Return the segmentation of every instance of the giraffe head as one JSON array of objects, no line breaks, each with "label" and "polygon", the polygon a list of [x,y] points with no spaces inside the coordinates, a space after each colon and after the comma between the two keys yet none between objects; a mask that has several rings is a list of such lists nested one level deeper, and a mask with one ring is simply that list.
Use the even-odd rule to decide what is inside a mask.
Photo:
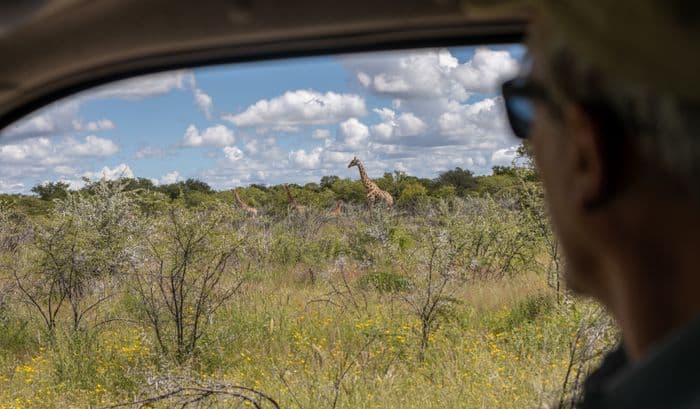
[{"label": "giraffe head", "polygon": [[358,166],[360,164],[360,160],[356,157],[354,157],[352,161],[348,164],[348,168],[355,166]]}]

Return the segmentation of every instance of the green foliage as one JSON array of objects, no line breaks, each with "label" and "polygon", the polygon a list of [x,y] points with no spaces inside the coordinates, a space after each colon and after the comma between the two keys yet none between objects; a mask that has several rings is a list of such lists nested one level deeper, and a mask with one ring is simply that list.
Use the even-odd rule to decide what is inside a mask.
[{"label": "green foliage", "polygon": [[475,190],[480,196],[491,195],[501,195],[513,192],[519,182],[516,176],[508,173],[501,173],[488,176],[478,177],[478,185]]},{"label": "green foliage", "polygon": [[512,306],[505,325],[507,329],[513,329],[524,324],[536,322],[541,317],[546,314],[549,314],[556,307],[556,298],[550,294],[539,294],[525,298]]},{"label": "green foliage", "polygon": [[352,203],[365,203],[367,191],[359,180],[341,179],[333,182],[331,189],[336,195],[337,198],[345,202]]},{"label": "green foliage", "polygon": [[182,198],[185,206],[189,208],[206,207],[207,205],[215,203],[215,198],[210,194],[200,191],[194,191],[190,190],[185,193]]},{"label": "green foliage", "polygon": [[341,179],[337,176],[333,175],[328,175],[330,176],[325,176],[321,177],[320,182],[320,187],[323,189],[331,189],[332,187],[335,182],[340,180]]},{"label": "green foliage", "polygon": [[[19,356],[28,352],[36,348],[36,340],[29,331],[28,325],[28,321],[20,319],[6,311],[0,310],[0,350],[8,354]],[[2,306],[3,310],[9,306]]]},{"label": "green foliage", "polygon": [[[136,203],[132,193],[124,191],[124,184],[103,182],[93,185],[93,195],[69,192],[65,199],[56,199],[51,218],[35,226],[35,236],[33,246],[25,246],[17,261],[14,272],[15,281],[23,297],[35,310],[49,334],[53,336],[59,324],[59,318],[64,308],[69,308],[73,332],[82,329],[90,314],[96,313],[103,297],[93,286],[100,280],[121,276],[130,264],[131,255],[137,246],[140,224],[136,214]],[[18,271],[25,262],[32,266],[24,271]]]},{"label": "green foliage", "polygon": [[38,195],[41,200],[50,201],[56,199],[64,199],[66,196],[69,188],[69,184],[61,181],[55,182],[46,182],[35,186],[31,188],[32,192]]},{"label": "green foliage", "polygon": [[448,200],[452,199],[456,197],[457,191],[455,186],[451,185],[442,185],[437,189],[435,190],[434,195],[435,197]]},{"label": "green foliage", "polygon": [[159,186],[155,189],[165,194],[173,200],[187,194],[196,192],[204,194],[211,194],[214,192],[207,183],[196,179],[189,178],[187,180]]},{"label": "green foliage", "polygon": [[434,182],[428,179],[421,179],[417,177],[409,175],[401,171],[395,171],[392,173],[386,172],[382,177],[375,180],[378,186],[384,190],[387,191],[395,197],[399,197],[405,189],[418,185],[423,186],[426,190],[426,194],[428,190],[433,188]]},{"label": "green foliage", "polygon": [[134,243],[131,239],[140,234],[141,225],[137,209],[137,197],[126,189],[127,182],[119,183],[100,181],[91,186],[93,195],[70,193],[65,199],[56,201],[52,223],[48,224],[50,231],[42,233],[42,240],[47,240],[51,243],[56,243],[55,236],[64,235],[67,248],[54,250],[58,256],[70,254],[75,260],[70,261],[71,266],[85,272],[90,276],[124,274]]},{"label": "green foliage", "polygon": [[[276,398],[282,407],[493,407],[514,408],[534,406],[558,395],[577,340],[599,349],[616,341],[603,320],[588,319],[591,304],[574,299],[561,303],[566,293],[558,288],[560,268],[556,242],[546,221],[542,189],[532,168],[495,168],[493,175],[476,177],[459,168],[432,182],[395,171],[376,180],[397,199],[396,207],[367,209],[362,182],[328,175],[317,184],[290,187],[297,201],[307,206],[305,214],[289,214],[283,187],[252,185],[237,190],[242,199],[259,210],[255,219],[234,208],[232,191],[213,192],[195,181],[155,187],[145,180],[96,181],[55,201],[20,195],[2,195],[0,205],[0,367],[0,400],[42,407],[104,407],[164,393],[168,386],[220,384],[221,380],[258,389]],[[328,211],[337,199],[344,202],[340,218]],[[590,366],[590,357],[578,350],[576,360]]]},{"label": "green foliage", "polygon": [[390,242],[396,245],[401,252],[405,251],[413,247],[415,243],[415,239],[411,233],[408,229],[401,225],[396,226],[391,228],[389,232],[389,238]]},{"label": "green foliage", "polygon": [[398,206],[414,209],[418,209],[428,204],[429,200],[427,189],[422,185],[416,182],[412,182],[405,185],[401,193],[397,202]]},{"label": "green foliage", "polygon": [[409,290],[410,282],[406,277],[391,271],[373,271],[365,274],[359,279],[358,284],[361,288],[370,288],[383,293],[397,292]]},{"label": "green foliage", "polygon": [[517,169],[513,167],[507,166],[493,166],[492,169],[492,175],[497,176],[506,176],[515,177],[516,175]]},{"label": "green foliage", "polygon": [[451,170],[440,173],[436,181],[437,186],[448,185],[454,186],[459,196],[463,196],[476,188],[477,182],[472,172],[458,167],[453,170]]},{"label": "green foliage", "polygon": [[[517,189],[517,184],[524,180],[529,183],[536,181],[536,174],[531,167],[494,166],[492,175],[475,177],[471,171],[458,168],[441,173],[435,180],[415,177],[400,171],[388,172],[374,180],[378,186],[392,194],[399,206],[414,208],[426,205],[433,199],[451,200],[455,197],[473,195],[481,196],[499,194]],[[112,181],[86,181],[86,185],[78,193],[94,195],[99,185],[118,185],[125,191],[133,192],[143,198],[142,207],[147,212],[156,211],[162,198],[156,192],[171,200],[181,200],[182,205],[191,208],[207,207],[214,201],[234,202],[230,190],[217,192],[204,182],[193,178],[170,184],[155,186],[152,180],[145,178],[123,178]],[[334,175],[322,176],[319,183],[310,182],[302,186],[290,185],[293,195],[300,204],[320,209],[332,207],[337,200],[349,204],[365,204],[367,191],[361,181],[356,179],[343,179]],[[239,189],[239,195],[247,204],[276,216],[286,216],[288,203],[286,194],[281,185],[267,186],[253,184]],[[17,203],[26,214],[32,215],[47,214],[51,209],[53,199],[66,199],[69,186],[63,182],[50,182],[36,186],[31,190],[38,196],[12,195],[1,195]]]},{"label": "green foliage", "polygon": [[234,265],[241,240],[237,233],[226,227],[236,219],[229,206],[220,206],[198,213],[174,206],[166,212],[167,216],[157,220],[150,234],[163,239],[150,242],[140,269],[133,271],[132,278],[134,289],[141,299],[144,312],[163,353],[181,363],[195,352],[198,340],[202,337],[207,326],[206,318],[212,314],[239,289],[241,282],[231,286],[221,286],[223,276],[236,276]]}]

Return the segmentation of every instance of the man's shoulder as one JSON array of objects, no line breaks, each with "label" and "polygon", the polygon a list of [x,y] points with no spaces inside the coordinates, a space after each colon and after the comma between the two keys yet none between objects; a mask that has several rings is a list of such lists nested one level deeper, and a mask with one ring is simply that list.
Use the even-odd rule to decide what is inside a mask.
[{"label": "man's shoulder", "polygon": [[670,335],[655,348],[641,361],[633,362],[628,359],[621,345],[608,354],[599,368],[588,377],[585,384],[583,398],[580,407],[584,409],[623,408],[664,408],[673,409],[700,408],[700,343],[700,319]]}]

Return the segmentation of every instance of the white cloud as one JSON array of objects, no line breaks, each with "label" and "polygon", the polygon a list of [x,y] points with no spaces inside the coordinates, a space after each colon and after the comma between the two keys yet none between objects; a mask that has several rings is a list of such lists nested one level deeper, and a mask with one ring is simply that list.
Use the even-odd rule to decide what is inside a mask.
[{"label": "white cloud", "polygon": [[76,169],[72,167],[63,165],[58,165],[60,166],[56,166],[53,170],[55,174],[56,173],[62,175],[71,175],[77,173]]},{"label": "white cloud", "polygon": [[108,119],[101,119],[94,121],[85,122],[79,118],[80,102],[76,98],[63,101],[57,102],[37,111],[29,116],[13,124],[0,132],[0,137],[4,142],[35,137],[69,133],[81,131],[96,132],[110,130],[115,128],[114,123]]},{"label": "white cloud", "polygon": [[112,168],[105,166],[100,171],[94,172],[86,172],[81,175],[89,179],[96,179],[115,180],[123,178],[133,178],[134,176],[133,172],[129,166],[124,163],[122,163]]},{"label": "white cloud", "polygon": [[78,131],[86,131],[93,132],[109,130],[114,129],[114,125],[112,121],[107,119],[101,119],[101,120],[84,123],[77,120],[73,120],[73,128]]},{"label": "white cloud", "polygon": [[472,59],[461,64],[447,49],[436,49],[407,52],[401,51],[361,57],[353,56],[346,59],[347,63],[356,73],[359,83],[364,87],[376,93],[405,98],[446,98],[462,101],[472,94],[479,92],[494,92],[502,79],[515,75],[518,70],[518,61],[507,51],[497,51],[482,47],[476,49]]},{"label": "white cloud", "polygon": [[2,139],[23,138],[27,137],[44,136],[50,133],[73,130],[74,128],[74,123],[77,119],[79,109],[79,105],[77,101],[70,100],[54,103],[13,124],[9,127],[2,131]]},{"label": "white cloud", "polygon": [[247,142],[246,142],[244,146],[247,152],[252,155],[256,155],[259,151],[259,143],[257,139],[252,139]]},{"label": "white cloud", "polygon": [[194,75],[189,70],[180,70],[144,76],[117,82],[89,90],[71,97],[65,100],[54,103],[13,124],[0,132],[0,138],[6,141],[43,136],[54,136],[58,134],[69,134],[77,132],[97,132],[111,130],[115,128],[114,122],[106,118],[89,121],[85,121],[80,118],[80,106],[86,101],[94,99],[113,98],[131,100],[139,100],[144,98],[166,94],[173,90],[192,90],[196,106],[210,119],[213,106],[213,99],[196,86]]},{"label": "white cloud", "polygon": [[397,122],[398,134],[401,136],[413,136],[418,135],[424,132],[427,126],[424,121],[413,114],[414,113],[404,113],[399,116],[396,121]]},{"label": "white cloud", "polygon": [[260,100],[241,113],[224,115],[224,119],[242,127],[254,127],[276,129],[294,128],[302,125],[310,125],[334,123],[348,118],[362,116],[366,114],[365,100],[361,97],[353,94],[341,94],[333,92],[328,92],[324,94],[311,90],[298,90],[294,91],[288,91],[282,95],[268,100]]},{"label": "white cloud", "polygon": [[367,143],[369,135],[369,128],[356,118],[351,118],[339,124],[339,141],[343,146],[346,149],[354,150],[363,148]]},{"label": "white cloud", "polygon": [[315,129],[312,134],[312,138],[315,139],[325,139],[330,138],[331,135],[330,130],[326,129]]},{"label": "white cloud", "polygon": [[195,88],[193,92],[196,106],[203,112],[207,119],[212,119],[213,99],[209,95],[205,93],[199,88]]},{"label": "white cloud", "polygon": [[353,158],[354,154],[350,152],[343,152],[324,150],[322,153],[323,162],[331,164],[343,164],[347,165]]},{"label": "white cloud", "polygon": [[90,135],[85,138],[85,142],[73,144],[66,148],[66,153],[77,156],[109,156],[119,152],[119,147],[114,142],[108,139],[98,137],[94,135]]},{"label": "white cloud", "polygon": [[[490,97],[484,93],[495,92],[502,79],[516,74],[519,62],[507,51],[498,51],[483,47],[475,49],[472,57],[462,63],[447,49],[422,50],[409,52],[401,51],[344,58],[345,65],[354,71],[361,86],[381,96],[393,98],[390,107],[377,108],[373,111],[379,116],[380,122],[370,125],[371,134],[370,151],[380,158],[395,158],[422,154],[414,149],[420,147],[459,147],[462,158],[471,160],[476,167],[478,157],[490,158],[495,150],[506,148],[513,144],[513,139],[508,131],[500,97]],[[403,165],[408,166],[411,162],[408,158]]]},{"label": "white cloud", "polygon": [[0,146],[0,161],[5,162],[18,162],[30,159],[42,159],[47,157],[54,152],[54,148],[51,142],[48,138],[33,138],[14,144],[9,144]]},{"label": "white cloud", "polygon": [[510,166],[513,162],[517,155],[518,146],[516,145],[508,148],[500,149],[493,152],[491,156],[491,164],[493,165]]},{"label": "white cloud", "polygon": [[159,157],[164,157],[172,153],[171,149],[166,148],[151,146],[146,146],[141,148],[135,153],[134,157],[137,159],[143,159]]},{"label": "white cloud", "polygon": [[87,98],[115,98],[131,100],[136,100],[154,96],[163,95],[173,90],[180,89],[180,90],[192,88],[194,83],[194,76],[189,70],[179,70],[143,76],[120,81],[88,91],[81,96]]},{"label": "white cloud", "polygon": [[473,92],[495,92],[502,81],[517,74],[519,67],[519,62],[506,51],[497,51],[482,47],[476,49],[473,58],[464,64],[458,65],[454,71],[454,77],[467,89]]},{"label": "white cloud", "polygon": [[207,128],[201,133],[199,131],[194,125],[190,125],[186,130],[185,134],[182,141],[182,145],[188,147],[210,146],[221,147],[233,144],[235,140],[233,132],[230,129],[223,125],[218,125]]},{"label": "white cloud", "polygon": [[[67,167],[63,169],[66,172],[56,172],[61,174],[61,176],[58,180],[68,184],[70,189],[75,190],[83,188],[86,184],[85,180],[117,180],[123,178],[134,178],[134,174],[130,167],[124,163],[122,163],[112,168],[105,166],[100,171],[90,171],[79,173],[74,169]],[[49,180],[45,180],[43,183],[49,182]],[[59,167],[53,169],[56,171]]]},{"label": "white cloud", "polygon": [[381,141],[390,141],[393,135],[394,131],[394,124],[387,122],[383,122],[372,126],[372,135],[377,139]]},{"label": "white cloud", "polygon": [[407,172],[410,170],[402,163],[404,162],[395,162],[394,167],[395,170],[402,172]]},{"label": "white cloud", "polygon": [[178,171],[174,171],[167,173],[160,178],[156,180],[156,185],[172,184],[177,182],[183,180],[183,178],[179,173]]},{"label": "white cloud", "polygon": [[357,75],[358,81],[365,87],[369,87],[372,83],[372,77],[367,74],[367,73],[361,71],[357,73]]},{"label": "white cloud", "polygon": [[406,137],[418,136],[424,133],[427,128],[427,124],[421,119],[416,116],[412,113],[403,113],[398,115],[392,110],[388,108],[373,109],[379,115],[383,122],[372,126],[372,134],[378,141],[387,142]]},{"label": "white cloud", "polygon": [[394,110],[387,108],[376,108],[372,110],[379,115],[382,121],[389,122],[394,121],[395,117],[396,119],[396,114]]},{"label": "white cloud", "polygon": [[233,146],[227,146],[222,149],[224,150],[223,151],[225,156],[229,161],[234,162],[238,161],[244,157],[244,153],[237,147]]},{"label": "white cloud", "polygon": [[109,139],[100,138],[90,134],[81,142],[73,138],[64,138],[61,142],[57,143],[46,137],[25,139],[12,144],[0,145],[0,162],[31,165],[58,165],[68,163],[79,157],[90,157],[109,156],[119,152],[119,146]]},{"label": "white cloud", "polygon": [[323,148],[317,147],[307,153],[303,148],[299,150],[290,152],[289,157],[290,161],[297,166],[303,169],[313,169],[318,168],[321,162],[321,153],[323,152]]},{"label": "white cloud", "polygon": [[442,113],[438,119],[438,128],[446,143],[453,144],[457,143],[475,147],[495,149],[513,141],[512,136],[508,131],[504,111],[500,97],[488,98],[471,104],[457,105],[446,112]]},{"label": "white cloud", "polygon": [[456,60],[446,49],[434,50],[400,51],[378,54],[369,54],[365,56],[353,56],[346,59],[347,64],[356,71],[358,80],[362,86],[376,93],[403,98],[432,98],[449,96],[461,100],[467,99],[468,93],[465,88],[450,75],[455,66]]},{"label": "white cloud", "polygon": [[14,182],[2,180],[0,178],[0,192],[9,193],[21,192],[25,190],[25,186],[23,183],[19,182]]}]

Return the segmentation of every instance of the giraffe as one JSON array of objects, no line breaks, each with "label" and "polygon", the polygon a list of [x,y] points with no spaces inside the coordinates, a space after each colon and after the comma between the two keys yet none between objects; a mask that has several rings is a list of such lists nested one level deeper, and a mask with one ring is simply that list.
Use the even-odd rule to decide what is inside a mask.
[{"label": "giraffe", "polygon": [[342,214],[342,203],[339,199],[336,203],[336,206],[332,209],[330,213],[332,217],[339,218]]},{"label": "giraffe", "polygon": [[250,216],[254,218],[256,217],[258,213],[256,208],[255,210],[255,208],[248,205],[240,198],[236,189],[232,189],[234,197],[235,200],[239,207],[243,209]]},{"label": "giraffe", "polygon": [[292,213],[300,215],[304,215],[307,211],[307,207],[299,204],[293,196],[287,184],[282,184],[286,192],[288,201],[288,210]]},{"label": "giraffe", "polygon": [[359,171],[362,183],[368,191],[367,195],[368,205],[373,206],[377,199],[384,201],[389,207],[393,206],[393,199],[391,194],[381,189],[369,178],[363,165],[357,157],[354,157],[352,161],[349,163],[348,168],[355,166],[357,166]]}]

